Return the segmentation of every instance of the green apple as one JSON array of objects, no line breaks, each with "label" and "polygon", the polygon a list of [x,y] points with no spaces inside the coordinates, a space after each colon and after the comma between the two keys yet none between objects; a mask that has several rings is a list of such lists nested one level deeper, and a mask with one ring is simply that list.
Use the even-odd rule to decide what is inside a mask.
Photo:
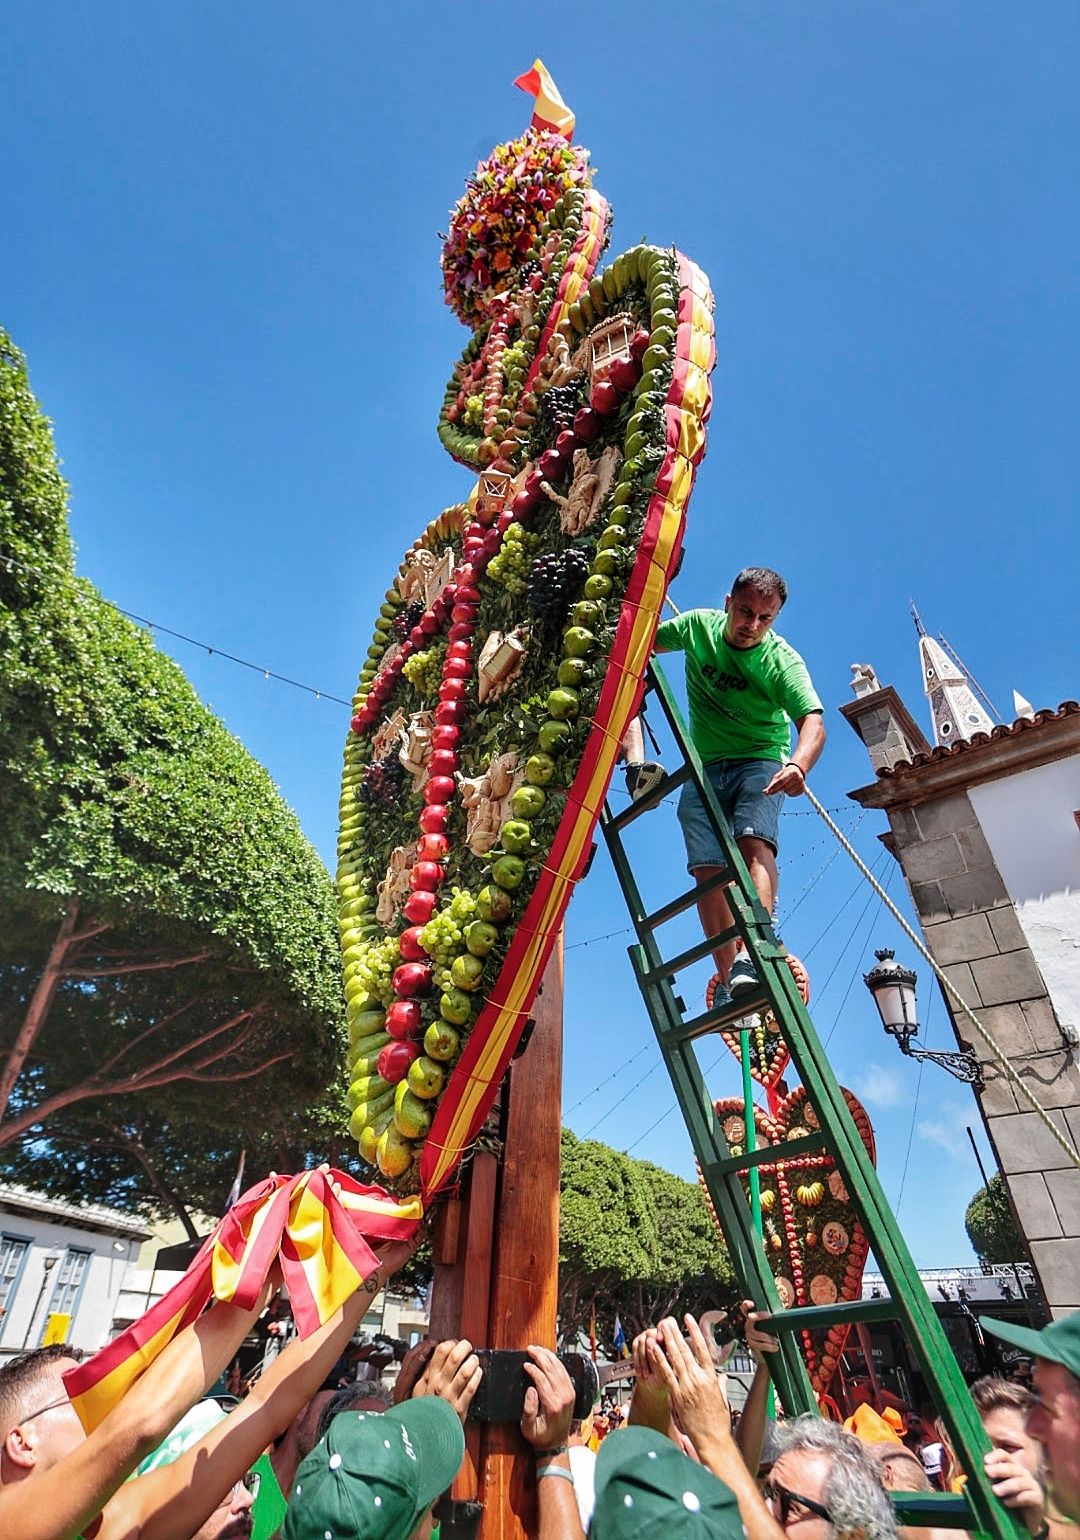
[{"label": "green apple", "polygon": [[410,1065],[406,1078],[408,1086],[414,1095],[423,1100],[429,1100],[439,1095],[445,1083],[446,1073],[442,1066],[425,1056],[421,1056]]},{"label": "green apple", "polygon": [[447,1022],[440,1019],[431,1023],[425,1033],[423,1041],[424,1052],[432,1059],[443,1062],[449,1062],[456,1058],[461,1044],[460,1034]]},{"label": "green apple", "polygon": [[[525,767],[525,778],[530,785],[538,787],[546,786],[553,778],[556,768],[556,763],[548,753],[541,752],[530,756]],[[544,725],[561,726],[564,724],[550,723]]]},{"label": "green apple", "polygon": [[495,885],[486,885],[477,896],[477,910],[482,920],[496,924],[501,924],[509,918],[512,908],[512,902],[507,893]]},{"label": "green apple", "polygon": [[498,940],[498,930],[494,924],[481,919],[473,921],[465,928],[464,937],[469,953],[478,958],[483,958],[490,952]]},{"label": "green apple", "polygon": [[466,951],[454,958],[450,970],[452,982],[457,989],[472,992],[479,988],[484,966],[483,959]]},{"label": "green apple", "polygon": [[527,784],[517,787],[511,798],[511,810],[515,818],[526,819],[533,817],[541,812],[546,802],[545,794],[537,785]]}]

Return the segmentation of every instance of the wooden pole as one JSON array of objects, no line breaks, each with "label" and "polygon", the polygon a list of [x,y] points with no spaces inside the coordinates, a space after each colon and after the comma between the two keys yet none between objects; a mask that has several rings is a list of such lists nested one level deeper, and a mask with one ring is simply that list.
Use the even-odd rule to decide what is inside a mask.
[{"label": "wooden pole", "polygon": [[[466,1336],[475,1346],[522,1349],[532,1341],[554,1347],[558,1279],[563,983],[563,953],[561,936],[545,974],[534,1010],[535,1027],[523,1055],[512,1065],[505,1088],[502,1160],[481,1149],[471,1160],[461,1196],[450,1199],[440,1214],[434,1236],[435,1269],[429,1333],[435,1339]],[[515,1426],[466,1424],[466,1460],[451,1492],[457,1503],[482,1502],[481,1540],[522,1540],[536,1532],[533,1459]]]},{"label": "wooden pole", "polygon": [[[489,1346],[520,1350],[533,1343],[555,1348],[559,1245],[559,1195],[563,1005],[563,946],[560,934],[534,1007],[535,1028],[524,1055],[511,1067],[489,1318]],[[516,1425],[487,1424],[483,1440],[480,1540],[521,1540],[536,1533],[536,1496],[532,1456]]]}]

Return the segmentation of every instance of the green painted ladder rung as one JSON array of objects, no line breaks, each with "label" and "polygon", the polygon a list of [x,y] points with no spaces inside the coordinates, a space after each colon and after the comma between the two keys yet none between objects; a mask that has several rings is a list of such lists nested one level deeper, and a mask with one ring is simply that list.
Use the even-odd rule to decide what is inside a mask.
[{"label": "green painted ladder rung", "polygon": [[774,1164],[781,1164],[798,1158],[805,1154],[831,1153],[823,1136],[818,1134],[788,1141],[779,1146],[773,1145],[760,1146],[753,1151],[708,1162],[702,1164],[702,1173],[707,1183],[711,1177],[726,1177],[732,1174],[740,1175],[752,1167]]},{"label": "green painted ladder rung", "polygon": [[645,797],[633,802],[611,820],[612,830],[618,832],[647,812],[653,810],[666,795],[689,779],[692,774],[692,768],[685,763],[680,769],[668,775]]},{"label": "green painted ladder rung", "polygon": [[740,995],[736,1001],[709,1008],[698,1016],[670,1029],[664,1034],[668,1041],[674,1043],[689,1041],[713,1031],[718,1031],[749,1016],[763,1012],[769,1008],[768,998],[760,989]]},{"label": "green painted ladder rung", "polygon": [[901,1319],[902,1312],[890,1297],[849,1301],[839,1300],[832,1304],[821,1306],[796,1307],[778,1312],[760,1323],[764,1330],[773,1333],[784,1331],[816,1330],[844,1324],[864,1324]]},{"label": "green painted ladder rung", "polygon": [[915,1492],[894,1491],[890,1493],[899,1524],[920,1527],[931,1527],[935,1525],[959,1529],[976,1528],[975,1517],[967,1497],[963,1493]]},{"label": "green painted ladder rung", "polygon": [[650,932],[658,928],[697,904],[700,898],[715,889],[730,884],[733,879],[733,873],[730,867],[720,869],[718,874],[696,887],[685,892],[677,898],[652,913],[641,918],[637,925],[639,933]]},{"label": "green painted ladder rung", "polygon": [[[970,1481],[962,1497],[920,1494],[896,1504],[902,1521],[956,1526],[995,1540],[1028,1540],[1027,1532],[993,1496],[981,1459],[989,1444],[941,1326],[885,1198],[883,1190],[775,934],[661,669],[651,664],[647,677],[685,762],[650,797],[615,816],[605,807],[600,824],[640,943],[628,949],[639,986],[743,1294],[769,1310],[781,1345],[769,1368],[787,1415],[819,1409],[799,1348],[799,1330],[896,1319],[901,1326]],[[762,1238],[755,1227],[740,1175],[753,1168],[827,1149],[850,1195],[888,1289],[890,1298],[783,1310]],[[771,1011],[819,1123],[813,1135],[782,1146],[732,1157],[696,1054],[695,1039],[765,1010]],[[620,836],[623,828],[661,801],[666,790],[690,780],[696,788],[723,853],[724,868],[709,881],[648,913]],[[665,963],[653,932],[661,925],[696,905],[703,893],[724,886],[736,933],[758,972],[761,989],[688,1020],[672,985],[672,973],[715,948],[716,936]]]},{"label": "green painted ladder rung", "polygon": [[[737,938],[740,932],[733,926],[710,937],[669,959],[665,959],[642,974],[642,982],[651,983],[660,978],[668,977],[673,978],[677,973],[709,956],[716,947]],[[741,1014],[748,1014],[745,1010]]]}]

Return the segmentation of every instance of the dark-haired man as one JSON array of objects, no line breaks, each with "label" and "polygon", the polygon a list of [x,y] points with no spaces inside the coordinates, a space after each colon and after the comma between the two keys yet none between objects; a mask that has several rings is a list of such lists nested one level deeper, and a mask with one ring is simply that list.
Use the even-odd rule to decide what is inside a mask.
[{"label": "dark-haired man", "polygon": [[[823,709],[801,656],[772,627],[788,595],[785,580],[769,567],[745,567],[735,578],[722,610],[695,609],[659,624],[654,650],[684,652],[691,737],[764,907],[771,915],[776,897],[779,815],[786,795],[800,795],[825,743]],[[723,866],[723,853],[695,787],[685,783],[677,810],[686,845],[688,869],[699,885],[706,884]],[[747,957],[735,958],[736,942],[719,945],[713,953],[722,983],[735,996],[755,990],[756,972]],[[626,740],[628,787],[633,797],[649,794],[658,767],[642,764],[640,728],[633,724]],[[703,893],[697,904],[706,935],[713,936],[729,928],[733,919],[722,887]],[[799,735],[792,751],[791,722]]]}]

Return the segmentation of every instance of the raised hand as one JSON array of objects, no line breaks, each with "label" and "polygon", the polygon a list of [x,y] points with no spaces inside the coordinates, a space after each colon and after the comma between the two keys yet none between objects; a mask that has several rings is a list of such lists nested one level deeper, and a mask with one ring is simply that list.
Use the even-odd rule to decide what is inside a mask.
[{"label": "raised hand", "polygon": [[686,1315],[687,1338],[683,1336],[675,1319],[670,1316],[660,1323],[655,1341],[648,1345],[649,1359],[667,1388],[672,1409],[681,1427],[704,1458],[703,1449],[712,1441],[730,1436],[730,1411],[717,1378],[709,1346],[695,1319]]}]

